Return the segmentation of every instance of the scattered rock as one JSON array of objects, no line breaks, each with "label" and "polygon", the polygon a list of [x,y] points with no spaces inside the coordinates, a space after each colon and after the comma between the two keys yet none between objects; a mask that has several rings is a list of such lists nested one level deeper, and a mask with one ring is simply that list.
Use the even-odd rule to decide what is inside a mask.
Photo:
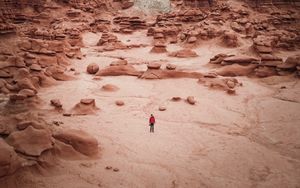
[{"label": "scattered rock", "polygon": [[113,170],[114,172],[118,172],[120,170],[118,168],[114,168]]}]

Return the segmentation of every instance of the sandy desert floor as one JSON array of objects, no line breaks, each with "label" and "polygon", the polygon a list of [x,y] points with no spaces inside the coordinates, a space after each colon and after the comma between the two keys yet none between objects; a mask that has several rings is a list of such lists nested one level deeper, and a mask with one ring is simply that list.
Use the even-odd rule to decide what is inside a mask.
[{"label": "sandy desert floor", "polygon": [[[65,109],[71,109],[81,98],[95,98],[97,106],[101,109],[96,115],[66,117],[56,113],[47,113],[46,119],[50,122],[55,120],[64,122],[61,127],[81,129],[96,137],[100,143],[101,155],[98,159],[86,160],[62,161],[50,171],[37,170],[44,175],[38,175],[36,170],[17,172],[16,176],[7,178],[0,187],[30,187],[63,188],[70,187],[74,188],[105,187],[112,188],[123,187],[138,188],[142,187],[153,188],[182,187],[191,188],[260,187],[269,188],[280,187],[293,188],[300,187],[300,85],[299,80],[289,77],[273,77],[262,79],[242,77],[236,78],[244,84],[237,89],[237,95],[233,96],[227,94],[223,91],[209,89],[198,83],[196,79],[180,79],[144,80],[128,76],[104,77],[100,80],[93,80],[93,76],[86,74],[86,67],[89,63],[96,62],[102,68],[108,65],[118,57],[124,57],[138,69],[146,69],[144,62],[157,60],[174,63],[181,69],[205,72],[211,69],[206,64],[213,55],[221,52],[236,53],[238,49],[223,48],[215,45],[214,41],[200,46],[196,50],[200,57],[184,59],[172,58],[165,55],[149,54],[151,47],[139,48],[124,51],[98,52],[95,46],[101,35],[86,33],[84,37],[85,47],[81,50],[87,56],[81,60],[74,61],[72,66],[80,73],[76,80],[65,82],[53,87],[42,89],[39,93],[40,98],[45,102],[43,109],[50,110],[48,101],[54,98],[59,98],[62,102]],[[133,35],[119,35],[118,37],[126,43],[150,43],[151,41],[144,37],[145,33],[138,32]],[[156,116],[155,134],[149,134],[148,118],[152,112]],[[106,84],[113,84],[121,88],[115,92],[102,91],[101,87]],[[196,105],[191,105],[183,100],[188,96],[195,96],[197,101]],[[121,107],[115,105],[115,100],[123,100],[126,104]],[[176,95],[184,99],[176,102],[169,100]],[[106,165],[118,168],[118,172],[105,169]],[[172,44],[167,50],[171,51],[181,48]],[[168,109],[164,111],[157,110],[162,105]],[[244,46],[240,46],[240,53]],[[243,41],[247,47],[247,41]]]}]

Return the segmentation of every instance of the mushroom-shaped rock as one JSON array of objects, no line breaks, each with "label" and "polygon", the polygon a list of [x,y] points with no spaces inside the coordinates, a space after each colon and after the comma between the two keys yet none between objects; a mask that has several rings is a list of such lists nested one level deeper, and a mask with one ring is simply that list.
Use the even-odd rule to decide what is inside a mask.
[{"label": "mushroom-shaped rock", "polygon": [[69,129],[67,130],[63,130],[60,132],[54,134],[53,137],[58,140],[65,143],[66,144],[72,145],[73,148],[77,151],[85,155],[89,156],[93,156],[97,154],[98,152],[98,141],[92,136],[85,132],[80,130]]},{"label": "mushroom-shaped rock", "polygon": [[29,126],[24,130],[11,133],[6,140],[8,144],[14,147],[16,151],[32,156],[40,156],[42,152],[53,147],[52,142],[51,135],[49,131],[40,129],[40,130],[36,129],[31,126]]},{"label": "mushroom-shaped rock", "polygon": [[196,102],[195,98],[192,96],[188,96],[187,99],[186,99],[189,104],[194,105]]},{"label": "mushroom-shaped rock", "polygon": [[96,63],[92,63],[88,65],[87,68],[87,72],[90,74],[95,74],[99,71],[99,67]]},{"label": "mushroom-shaped rock", "polygon": [[114,103],[118,106],[123,106],[125,104],[124,101],[120,100],[118,100]]},{"label": "mushroom-shaped rock", "polygon": [[119,90],[120,89],[116,86],[112,84],[107,84],[103,86],[102,87],[103,92],[104,91],[108,91],[111,92]]},{"label": "mushroom-shaped rock", "polygon": [[167,52],[166,45],[161,42],[156,42],[154,45],[154,46],[151,50],[150,52],[155,53],[163,53]]},{"label": "mushroom-shaped rock", "polygon": [[99,109],[96,105],[95,99],[81,99],[81,101],[72,108],[72,112],[74,112],[74,114],[79,115],[96,114],[96,113]]}]

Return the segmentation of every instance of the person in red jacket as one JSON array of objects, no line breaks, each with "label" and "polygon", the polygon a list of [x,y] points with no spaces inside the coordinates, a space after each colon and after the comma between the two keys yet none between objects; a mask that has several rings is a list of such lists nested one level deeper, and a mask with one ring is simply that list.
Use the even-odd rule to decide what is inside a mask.
[{"label": "person in red jacket", "polygon": [[154,130],[155,118],[152,113],[149,119],[150,132],[153,132],[154,134]]}]

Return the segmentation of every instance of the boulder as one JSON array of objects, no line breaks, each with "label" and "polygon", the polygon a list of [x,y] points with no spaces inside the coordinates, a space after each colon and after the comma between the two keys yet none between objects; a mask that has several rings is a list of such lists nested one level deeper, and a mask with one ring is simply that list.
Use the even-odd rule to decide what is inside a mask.
[{"label": "boulder", "polygon": [[179,97],[175,96],[177,97],[172,97],[172,99],[171,100],[176,102],[181,100],[181,97]]},{"label": "boulder", "polygon": [[90,74],[95,74],[99,71],[99,67],[96,63],[92,63],[88,65],[87,68],[87,72]]},{"label": "boulder", "polygon": [[47,150],[52,148],[52,138],[50,132],[46,130],[40,130],[36,129],[31,126],[30,126],[25,129],[26,130],[18,131],[14,132],[9,135],[6,140],[8,144],[14,147],[16,151],[17,151],[24,154],[32,156],[40,156],[43,151]]},{"label": "boulder", "polygon": [[77,151],[85,155],[89,156],[93,156],[98,154],[98,142],[95,138],[83,131],[79,130],[70,129],[66,129],[54,134],[53,137],[58,140],[65,143],[70,145]]}]

